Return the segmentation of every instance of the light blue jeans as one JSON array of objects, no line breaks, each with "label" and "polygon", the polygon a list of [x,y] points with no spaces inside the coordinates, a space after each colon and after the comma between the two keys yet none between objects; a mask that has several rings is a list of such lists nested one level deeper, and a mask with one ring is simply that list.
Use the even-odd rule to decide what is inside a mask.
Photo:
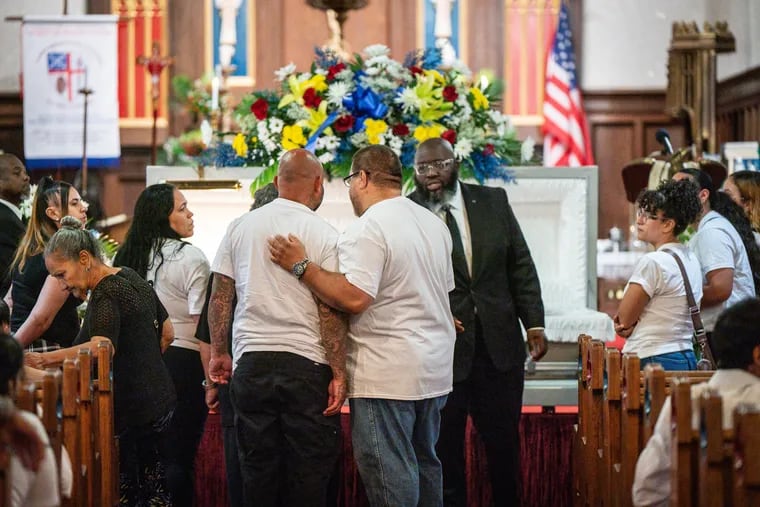
[{"label": "light blue jeans", "polygon": [[352,442],[355,460],[372,507],[439,507],[443,506],[442,467],[435,450],[440,428],[440,411],[444,407],[447,396],[414,401],[362,398],[350,398]]},{"label": "light blue jeans", "polygon": [[646,357],[640,360],[640,368],[643,370],[646,364],[655,363],[660,363],[665,371],[688,371],[697,369],[697,363],[695,353],[691,350],[680,351]]}]

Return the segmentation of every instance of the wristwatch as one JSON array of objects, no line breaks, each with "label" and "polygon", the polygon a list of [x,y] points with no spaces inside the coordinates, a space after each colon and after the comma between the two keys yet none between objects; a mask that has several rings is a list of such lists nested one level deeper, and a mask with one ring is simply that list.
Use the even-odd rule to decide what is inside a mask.
[{"label": "wristwatch", "polygon": [[310,261],[308,258],[306,258],[294,264],[291,271],[296,278],[300,280],[303,276]]}]

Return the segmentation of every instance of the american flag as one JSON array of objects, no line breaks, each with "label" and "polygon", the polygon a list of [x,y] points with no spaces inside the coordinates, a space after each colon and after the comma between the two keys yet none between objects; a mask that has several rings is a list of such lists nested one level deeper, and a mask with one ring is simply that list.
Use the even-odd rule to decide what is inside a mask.
[{"label": "american flag", "polygon": [[544,123],[542,129],[544,137],[544,165],[549,166],[573,166],[590,165],[594,163],[580,92],[576,78],[576,66],[566,3],[562,2],[559,15],[559,22],[547,63],[545,82],[545,95],[543,107]]}]

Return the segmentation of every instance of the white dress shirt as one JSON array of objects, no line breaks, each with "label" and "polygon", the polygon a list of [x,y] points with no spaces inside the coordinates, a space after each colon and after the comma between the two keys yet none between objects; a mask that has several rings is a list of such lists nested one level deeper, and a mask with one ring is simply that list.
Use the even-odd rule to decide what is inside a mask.
[{"label": "white dress shirt", "polygon": [[445,212],[442,206],[448,205],[451,213],[457,224],[462,241],[469,274],[472,275],[472,251],[471,236],[468,217],[466,208],[461,190],[461,185],[458,181],[454,193],[449,201],[434,204],[432,210],[435,213],[445,222]]}]

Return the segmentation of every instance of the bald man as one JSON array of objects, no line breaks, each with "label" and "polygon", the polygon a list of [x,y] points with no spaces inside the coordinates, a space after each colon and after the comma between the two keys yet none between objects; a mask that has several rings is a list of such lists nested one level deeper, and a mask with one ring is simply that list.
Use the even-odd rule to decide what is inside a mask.
[{"label": "bald man", "polygon": [[[267,241],[270,236],[296,234],[307,245],[313,261],[337,271],[337,230],[315,214],[323,199],[323,168],[313,154],[300,149],[287,152],[280,161],[275,183],[280,196],[267,205],[247,213],[230,224],[212,266],[214,275],[208,316],[212,354],[209,373],[213,382],[230,383],[230,394],[234,409],[245,505],[270,506],[321,506],[326,504],[328,485],[339,453],[340,411],[346,395],[345,350],[347,323],[346,317],[318,301],[300,280],[305,266],[295,267],[292,275],[270,262]],[[228,354],[226,341],[232,321],[232,357]]]},{"label": "bald man", "polygon": [[10,277],[9,268],[16,249],[25,231],[25,226],[22,220],[20,205],[24,198],[28,196],[30,187],[30,180],[23,163],[15,156],[11,154],[0,154],[0,298],[5,296],[10,286]]}]

